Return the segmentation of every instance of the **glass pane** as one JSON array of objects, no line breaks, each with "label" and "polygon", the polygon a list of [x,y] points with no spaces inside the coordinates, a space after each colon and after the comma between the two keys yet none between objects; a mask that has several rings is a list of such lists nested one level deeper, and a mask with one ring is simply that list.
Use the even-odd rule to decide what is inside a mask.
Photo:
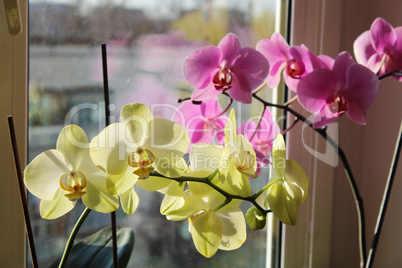
[{"label": "glass pane", "polygon": [[[140,102],[149,106],[156,116],[170,119],[179,99],[191,97],[191,91],[182,73],[182,62],[191,51],[208,44],[215,45],[229,32],[236,33],[243,46],[255,47],[256,41],[270,36],[274,30],[275,14],[275,1],[255,0],[220,1],[208,0],[150,0],[146,1],[76,0],[31,0],[29,8],[30,41],[29,54],[29,161],[45,150],[54,148],[58,134],[65,125],[72,123],[79,125],[86,131],[89,141],[105,127],[101,56],[101,43],[107,43],[109,80],[112,116],[111,123],[118,121],[120,109],[127,103]],[[127,215],[120,210],[116,213],[118,226],[134,228],[136,238],[135,245],[129,267],[265,267],[266,231],[249,231],[246,243],[238,250],[228,252],[220,251],[211,259],[206,259],[196,251],[187,228],[187,222],[170,222],[158,212],[163,195],[155,192],[147,192],[136,186],[140,199],[140,205],[134,215]],[[39,213],[39,200],[30,195],[29,199],[40,267],[47,267],[62,254],[66,241],[75,222],[84,208],[81,204],[68,214],[56,220],[41,220]],[[78,240],[110,224],[110,215],[92,212],[80,230]],[[257,105],[241,105],[237,102],[233,106],[243,122],[259,114],[263,108]],[[228,99],[222,95],[219,100],[223,108],[228,104]],[[253,187],[261,187],[263,180],[254,180]],[[270,98],[270,90],[265,97]],[[244,204],[244,211],[249,206]]]}]

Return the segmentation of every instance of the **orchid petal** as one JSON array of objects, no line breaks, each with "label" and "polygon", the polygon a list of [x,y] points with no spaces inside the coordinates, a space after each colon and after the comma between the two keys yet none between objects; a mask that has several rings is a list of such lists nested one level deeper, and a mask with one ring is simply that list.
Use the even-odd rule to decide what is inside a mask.
[{"label": "orchid petal", "polygon": [[183,206],[179,209],[175,211],[172,210],[167,213],[166,216],[168,220],[178,221],[186,219],[190,217],[191,217],[198,212],[205,210],[207,207],[206,203],[200,198],[196,196],[185,196],[184,201],[185,199],[185,202]]},{"label": "orchid petal", "polygon": [[305,70],[305,71],[310,72],[314,69],[322,67],[320,66],[321,62],[317,60],[317,56],[310,51],[308,49],[306,46],[302,45],[303,46],[294,46],[289,49],[289,56],[299,62],[303,63]]},{"label": "orchid petal", "polygon": [[236,76],[240,84],[241,90],[249,92],[261,85],[268,76],[269,69],[269,65],[268,61],[263,54],[253,49],[249,48],[243,48],[239,50],[239,54],[231,69]]},{"label": "orchid petal", "polygon": [[163,200],[162,201],[160,208],[160,213],[164,215],[169,214],[169,211],[174,211],[178,210],[183,207],[185,203],[184,194],[183,196],[184,187],[184,183],[180,184],[174,181],[172,181],[169,186],[165,196]]},{"label": "orchid petal", "polygon": [[186,153],[189,145],[189,140],[188,135],[184,127],[178,124],[168,120],[161,118],[155,118],[148,123],[148,133],[151,135],[144,147],[149,148],[154,155],[157,164],[159,159],[167,160],[171,163],[174,163]]},{"label": "orchid petal", "polygon": [[276,136],[280,131],[278,124],[273,120],[272,115],[269,109],[265,109],[261,122],[258,129],[256,123],[252,121],[247,121],[241,125],[237,132],[244,135],[251,143],[257,155],[258,150],[263,156],[259,158],[264,158],[264,156],[268,156],[269,151],[271,151],[273,141]]},{"label": "orchid petal", "polygon": [[386,72],[384,71],[385,67],[382,62],[384,56],[382,56],[376,53],[377,54],[373,54],[364,65],[365,66],[375,73],[383,74]]},{"label": "orchid petal", "polygon": [[109,213],[115,211],[119,206],[119,202],[118,197],[110,194],[106,189],[106,181],[105,176],[107,175],[100,172],[97,174],[93,173],[87,176],[87,184],[84,190],[86,193],[81,197],[83,202],[85,206],[93,210],[104,213]]},{"label": "orchid petal", "polygon": [[[326,55],[319,55],[318,57],[322,64],[322,68],[332,69],[335,61],[334,59]],[[316,69],[315,67],[314,69]]]},{"label": "orchid petal", "polygon": [[58,137],[56,145],[56,149],[62,153],[65,159],[65,162],[70,169],[73,170],[77,169],[82,157],[83,151],[89,147],[87,137],[83,129],[76,125],[69,125],[65,127],[60,133]]},{"label": "orchid petal", "polygon": [[245,219],[242,211],[239,208],[235,210],[226,214],[217,214],[221,221],[224,227],[221,242],[219,249],[224,250],[233,250],[239,248],[245,241],[247,236]]},{"label": "orchid petal", "polygon": [[[218,47],[222,52],[222,57],[221,55],[220,63],[227,62],[225,63],[229,65],[227,66],[231,66],[236,58],[237,60],[238,53],[241,48],[241,46],[240,42],[238,38],[235,34],[231,33],[229,33],[219,42]],[[220,66],[223,67],[225,66]]]},{"label": "orchid petal", "polygon": [[[211,143],[214,141],[213,138],[216,137],[219,144],[221,139],[219,136],[220,131],[223,130],[225,123],[226,119],[226,115],[220,115],[222,112],[222,110],[218,103],[217,99],[204,100],[200,105],[194,104],[190,101],[183,102],[179,107],[172,117],[172,120],[177,123],[178,123],[186,128],[192,144],[199,143]],[[220,116],[217,118],[218,114]]]},{"label": "orchid petal", "polygon": [[267,58],[269,63],[271,66],[277,62],[280,61],[286,60],[289,56],[289,49],[290,49],[289,45],[280,33],[276,32],[272,34],[271,39],[266,38],[259,41],[256,46],[257,51],[259,51]]},{"label": "orchid petal", "polygon": [[327,105],[324,105],[320,111],[316,113],[314,117],[313,128],[320,128],[337,121],[339,117],[339,115],[335,113],[335,114],[331,112]]},{"label": "orchid petal", "polygon": [[328,96],[332,95],[335,91],[336,77],[332,71],[327,69],[317,69],[312,72],[302,79],[298,84],[297,88],[298,98],[303,107],[307,110],[313,113],[320,111],[322,107],[326,105],[326,100]]},{"label": "orchid petal", "polygon": [[206,184],[201,182],[188,182],[189,188],[192,194],[200,198],[210,196],[214,193],[215,190],[213,188]]},{"label": "orchid petal", "polygon": [[274,33],[271,37],[271,39],[264,39],[258,42],[256,46],[257,51],[261,52],[267,59],[271,68],[269,74],[267,82],[268,86],[272,88],[278,86],[280,79],[282,70],[286,67],[286,62],[289,58],[289,52],[290,48],[285,39],[278,33]]},{"label": "orchid petal", "polygon": [[[197,118],[197,122],[199,118],[203,118],[200,115],[200,106],[204,104],[205,106],[204,101],[203,101],[201,105],[197,104],[195,104],[191,101],[185,101],[181,103],[172,116],[171,120],[187,128],[188,130],[188,125],[192,125],[191,119],[192,120],[196,121],[192,118]],[[209,102],[214,100],[207,100],[205,102]]]},{"label": "orchid petal", "polygon": [[207,86],[201,89],[199,89],[195,88],[193,92],[191,97],[193,100],[202,101],[206,100],[213,99],[217,98],[222,92],[218,90],[217,91],[215,87],[212,83]]},{"label": "orchid petal", "polygon": [[296,205],[299,206],[305,202],[308,196],[309,190],[309,182],[307,176],[301,166],[294,160],[288,159],[286,161],[285,180],[286,182],[292,190],[293,194],[293,198],[296,200]]},{"label": "orchid petal", "polygon": [[278,134],[275,139],[273,143],[272,152],[272,162],[274,177],[277,178],[283,178],[285,174],[286,164],[286,149],[284,139],[282,135]]},{"label": "orchid petal", "polygon": [[235,112],[233,108],[232,107],[229,117],[228,122],[225,127],[224,129],[225,135],[225,146],[234,147],[235,145],[237,133],[236,135],[236,123]]},{"label": "orchid petal", "polygon": [[293,193],[288,184],[283,181],[275,183],[269,188],[268,193],[267,199],[271,210],[284,224],[291,225],[296,225],[298,217],[297,204],[296,200],[294,198]]},{"label": "orchid petal", "polygon": [[40,214],[42,218],[47,219],[55,219],[60,217],[64,215],[73,209],[75,205],[76,201],[71,201],[69,200],[64,196],[65,192],[60,188],[59,188],[56,193],[55,198],[52,200],[48,200],[42,199],[40,203]]},{"label": "orchid petal", "polygon": [[122,123],[126,125],[131,139],[126,138],[131,142],[139,146],[145,143],[146,139],[148,122],[152,120],[152,115],[149,109],[146,105],[139,103],[132,103],[124,106],[121,110],[120,114]]},{"label": "orchid petal", "polygon": [[246,85],[247,81],[245,80],[245,76],[242,76],[239,72],[238,74],[234,73],[233,74],[233,79],[232,86],[228,93],[229,93],[230,97],[236,101],[243,103],[250,104],[252,101],[252,89],[248,90],[250,87]]},{"label": "orchid petal", "polygon": [[126,192],[136,183],[138,179],[137,175],[133,174],[134,169],[130,167],[127,165],[125,165],[124,168],[120,174],[107,174],[106,181],[106,187],[109,193],[113,195],[121,195]]},{"label": "orchid petal", "polygon": [[386,53],[394,48],[397,37],[395,33],[394,28],[388,22],[381,18],[377,18],[372,24],[371,29],[371,34],[373,47],[380,53]]},{"label": "orchid petal", "polygon": [[189,157],[190,159],[190,165],[192,172],[197,171],[205,171],[207,176],[213,172],[217,169],[225,165],[225,160],[223,156],[224,147],[220,145],[206,144],[195,144],[191,149]]},{"label": "orchid petal", "polygon": [[127,147],[128,139],[129,134],[125,124],[119,123],[115,123],[110,125],[100,132],[97,136],[93,138],[90,144],[90,155],[94,163],[99,167],[106,172],[111,175],[117,175],[122,173],[126,169],[129,152]]},{"label": "orchid petal", "polygon": [[222,52],[218,47],[212,46],[206,46],[208,47],[201,48],[195,51],[186,58],[183,67],[184,74],[189,83],[195,87],[195,89],[204,89],[210,82],[210,75],[220,69],[219,62],[218,62],[221,57]]},{"label": "orchid petal", "polygon": [[186,162],[183,158],[180,158],[180,159],[173,163],[167,159],[159,159],[158,163],[157,164],[157,171],[161,174],[167,177],[172,178],[177,178],[183,176],[189,172],[189,170],[188,166]]},{"label": "orchid petal", "polygon": [[164,178],[156,176],[152,176],[152,175],[147,178],[148,179],[138,180],[136,183],[136,185],[147,191],[155,191],[160,190],[168,186],[171,182],[171,180]]},{"label": "orchid petal", "polygon": [[62,153],[56,150],[52,149],[44,152],[40,154],[32,160],[30,164],[25,168],[24,173],[24,181],[25,185],[30,192],[34,195],[43,200],[52,200],[56,198],[57,191],[60,189],[60,180],[61,176],[70,172],[70,171],[64,162],[64,157]]},{"label": "orchid petal", "polygon": [[223,234],[223,225],[221,221],[218,216],[213,213],[203,213],[191,224],[190,229],[191,234],[196,248],[199,253],[208,258],[212,257],[217,251],[221,243],[221,239]]},{"label": "orchid petal", "polygon": [[120,195],[121,204],[123,211],[127,214],[133,214],[136,210],[138,207],[139,201],[139,197],[134,188],[135,187],[131,187],[129,190]]},{"label": "orchid petal", "polygon": [[284,59],[283,61],[279,61],[274,64],[270,65],[272,66],[270,70],[270,72],[267,79],[267,84],[270,88],[274,88],[278,86],[281,78],[281,72],[286,66],[286,62]]},{"label": "orchid petal", "polygon": [[298,83],[302,80],[300,79],[296,79],[291,77],[284,72],[283,76],[284,78],[285,83],[288,87],[290,89],[295,92],[297,92],[297,87]]},{"label": "orchid petal", "polygon": [[[226,177],[226,181],[229,186],[230,184],[230,186],[232,190],[230,192],[237,194],[241,196],[246,197],[250,196],[251,191],[250,188],[250,184],[248,178],[250,176],[245,176],[240,173],[236,168],[234,164],[235,163],[235,159],[233,159],[229,168],[229,170]],[[255,176],[255,171],[254,174]]]},{"label": "orchid petal", "polygon": [[354,61],[350,54],[346,52],[341,52],[335,60],[335,62],[332,71],[336,77],[336,83],[335,88],[337,89],[341,89],[345,87],[347,79],[347,75],[348,67],[356,63]]},{"label": "orchid petal", "polygon": [[[246,138],[250,140],[256,130],[258,131],[260,129],[257,129],[257,124],[253,121],[247,121],[241,125],[237,130],[237,133],[244,135]],[[258,135],[258,132],[255,134]]]},{"label": "orchid petal", "polygon": [[365,124],[366,112],[374,103],[377,97],[379,89],[379,81],[377,76],[367,68],[361,65],[355,64],[350,67],[347,74],[347,83],[346,87],[343,91],[348,100],[348,107],[347,114],[349,118],[357,123],[361,124]]},{"label": "orchid petal", "polygon": [[354,41],[353,48],[355,57],[357,62],[361,64],[366,65],[369,59],[372,55],[376,54],[376,52],[372,45],[371,40],[371,32],[368,30],[363,33]]},{"label": "orchid petal", "polygon": [[207,122],[203,120],[197,120],[197,124],[188,129],[188,133],[190,137],[191,141],[192,144],[201,143],[212,143],[213,134],[213,130],[209,127],[208,122]]},{"label": "orchid petal", "polygon": [[213,99],[211,100],[207,100],[202,102],[201,105],[196,105],[200,107],[201,114],[206,118],[212,119],[218,115],[220,115],[223,111],[220,105],[219,104],[217,99]]}]

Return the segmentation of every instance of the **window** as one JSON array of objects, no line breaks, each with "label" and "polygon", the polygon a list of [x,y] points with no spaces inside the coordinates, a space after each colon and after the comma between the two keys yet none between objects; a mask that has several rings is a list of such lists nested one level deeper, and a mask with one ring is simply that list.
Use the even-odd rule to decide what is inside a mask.
[{"label": "window", "polygon": [[[149,106],[156,116],[170,118],[178,98],[189,97],[191,93],[182,75],[181,67],[185,56],[198,47],[208,44],[216,45],[226,33],[233,32],[239,36],[243,46],[255,47],[255,42],[281,29],[275,27],[278,16],[286,14],[285,1],[178,1],[52,1],[30,0],[29,5],[29,75],[29,121],[28,162],[45,149],[54,148],[58,134],[65,124],[74,123],[83,127],[90,140],[104,128],[101,54],[100,44],[107,42],[109,82],[113,117],[117,122],[120,109],[126,103],[141,102]],[[263,267],[272,261],[266,259],[267,248],[273,250],[271,246],[266,244],[266,231],[249,232],[247,242],[238,251],[218,252],[212,261],[204,258],[194,248],[190,235],[187,231],[187,222],[169,222],[158,212],[162,198],[161,194],[142,191],[136,187],[140,197],[140,206],[133,216],[117,211],[117,225],[133,228],[136,236],[136,243],[129,265],[149,267],[184,267],[196,265],[200,267],[211,266],[224,267],[232,264],[257,267]],[[61,218],[49,221],[41,219],[37,212],[32,215],[33,226],[40,265],[47,266],[60,256],[73,225],[83,209],[82,205]],[[90,214],[80,231],[78,239],[110,224],[110,216],[94,212]],[[234,105],[235,109],[241,112],[243,121],[260,113],[262,107],[241,105]],[[38,212],[38,199],[30,196],[30,211]],[[222,107],[228,103],[222,95]],[[271,99],[277,97],[266,95]]]}]

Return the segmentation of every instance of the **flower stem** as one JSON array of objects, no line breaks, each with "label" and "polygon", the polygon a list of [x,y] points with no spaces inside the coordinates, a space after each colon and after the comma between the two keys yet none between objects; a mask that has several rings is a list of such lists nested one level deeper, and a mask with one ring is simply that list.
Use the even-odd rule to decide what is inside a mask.
[{"label": "flower stem", "polygon": [[402,70],[398,70],[400,71],[395,71],[389,72],[379,77],[379,80],[381,80],[385,78],[393,75],[398,76],[402,76]]},{"label": "flower stem", "polygon": [[225,206],[231,202],[232,200],[231,198],[227,198],[227,199],[215,208],[211,210],[213,211],[217,211]]},{"label": "flower stem", "polygon": [[393,159],[390,170],[383,197],[382,202],[378,216],[371,248],[368,255],[367,262],[365,267],[370,268],[372,267],[375,254],[382,228],[382,225],[384,220],[387,207],[391,191],[394,178],[396,173],[397,167],[397,163],[399,159],[400,154],[402,145],[402,121],[399,130],[399,136],[395,148]]},{"label": "flower stem", "polygon": [[[106,44],[102,44],[101,46],[102,58],[103,80],[104,90],[105,112],[105,123],[106,127],[110,125],[110,109],[109,86],[108,80],[107,57],[107,53]],[[113,260],[114,268],[118,268],[119,267],[118,263],[117,244],[117,235],[116,212],[114,211],[110,213],[111,217],[112,237],[112,244]]]},{"label": "flower stem", "polygon": [[295,96],[291,99],[285,103],[283,104],[286,106],[288,106],[298,100],[298,96],[297,95]]},{"label": "flower stem", "polygon": [[[256,200],[258,196],[253,195],[251,196],[246,197],[229,193],[213,183],[212,184],[211,177],[214,178],[217,173],[217,171],[216,171],[209,176],[207,177],[195,177],[183,176],[175,178],[173,178],[167,177],[155,171],[153,171],[150,175],[177,181],[178,182],[199,182],[204,183],[208,185],[221,194],[226,197],[226,202],[227,200],[238,199],[252,203],[258,210],[260,210],[263,215],[267,215],[266,214],[271,212],[271,210],[266,210],[259,205]],[[225,203],[222,207],[226,205]]]},{"label": "flower stem", "polygon": [[257,198],[269,188],[274,184],[278,182],[278,181],[282,179],[276,179],[270,182],[265,186],[258,192],[253,195],[253,197]]},{"label": "flower stem", "polygon": [[294,127],[300,120],[300,118],[296,117],[292,124],[293,125],[291,125],[283,131],[282,132],[281,134],[284,135]]},{"label": "flower stem", "polygon": [[72,249],[74,242],[76,236],[81,226],[91,211],[91,209],[87,208],[86,208],[76,223],[73,229],[67,242],[66,247],[63,254],[62,258],[59,265],[59,268],[61,268],[65,267],[68,257]]},{"label": "flower stem", "polygon": [[255,94],[262,90],[267,84],[266,80],[265,82],[252,92],[254,93],[252,94]]},{"label": "flower stem", "polygon": [[17,142],[14,125],[13,116],[9,116],[7,117],[13,153],[14,161],[14,165],[16,170],[16,174],[18,181],[19,190],[21,203],[22,205],[25,224],[27,234],[28,238],[28,242],[30,249],[31,256],[33,268],[39,267],[38,262],[34,240],[31,222],[29,213],[26,193],[26,189],[24,186],[22,171],[19,156]]},{"label": "flower stem", "polygon": [[251,142],[254,137],[258,131],[258,129],[259,129],[264,115],[266,108],[265,104],[263,107],[263,109],[260,115],[259,120],[257,124],[256,128],[249,141]]},{"label": "flower stem", "polygon": [[225,94],[225,95],[229,97],[229,102],[225,109],[219,114],[213,117],[213,119],[217,119],[221,116],[225,114],[229,109],[231,106],[233,102],[233,100],[229,95]]}]

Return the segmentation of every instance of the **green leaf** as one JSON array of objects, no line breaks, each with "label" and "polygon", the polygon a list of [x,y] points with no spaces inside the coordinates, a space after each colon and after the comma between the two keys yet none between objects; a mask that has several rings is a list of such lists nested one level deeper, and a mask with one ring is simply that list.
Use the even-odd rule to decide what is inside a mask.
[{"label": "green leaf", "polygon": [[[68,259],[65,267],[68,268],[91,268],[89,267],[100,268],[113,267],[112,236],[111,227],[107,227],[85,238],[74,245]],[[129,261],[134,245],[134,241],[135,239],[133,230],[126,228],[119,228],[117,232],[117,239],[119,267],[126,267]],[[58,267],[61,257],[50,266],[50,268],[54,268]]]}]

